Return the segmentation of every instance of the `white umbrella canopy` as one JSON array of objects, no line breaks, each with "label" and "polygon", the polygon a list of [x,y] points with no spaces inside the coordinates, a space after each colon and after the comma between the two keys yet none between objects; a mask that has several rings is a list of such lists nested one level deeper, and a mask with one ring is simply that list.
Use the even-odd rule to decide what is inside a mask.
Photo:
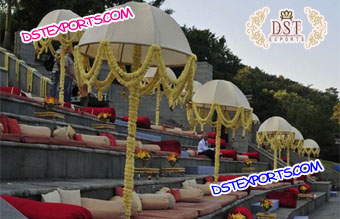
[{"label": "white umbrella canopy", "polygon": [[319,148],[319,145],[312,139],[307,139],[305,140],[304,141],[304,146],[302,147],[306,148],[315,149]]},{"label": "white umbrella canopy", "polygon": [[258,117],[254,112],[252,115],[252,119],[253,123],[260,123],[260,121]]},{"label": "white umbrella canopy", "polygon": [[250,105],[247,99],[241,90],[235,85],[231,82],[223,80],[212,80],[199,87],[199,88],[194,95],[191,101],[195,103],[199,107],[209,108],[214,103],[236,110],[239,106],[243,106],[247,110],[251,109]]},{"label": "white umbrella canopy", "polygon": [[258,132],[268,132],[268,133],[272,132],[276,132],[280,131],[285,134],[292,132],[292,130],[291,126],[284,118],[277,116],[273,116],[264,121],[259,128]]},{"label": "white umbrella canopy", "polygon": [[295,140],[304,140],[303,136],[299,130],[292,126],[291,129],[292,127],[292,132],[296,133],[295,134]]},{"label": "white umbrella canopy", "polygon": [[[147,71],[144,77],[144,78],[148,79],[152,79],[156,73],[157,69],[156,67],[150,67]],[[166,70],[167,74],[172,80],[176,80],[177,78],[175,74],[172,70],[171,68],[167,67]]]},{"label": "white umbrella canopy", "polygon": [[[70,20],[76,18],[80,18],[80,16],[70,10],[62,9],[56,9],[58,10],[54,10],[45,15],[40,22],[37,27],[41,27],[54,23],[58,24],[59,23],[62,21]],[[76,32],[68,32],[66,35],[68,40],[71,39]],[[78,38],[74,39],[74,42],[77,42],[81,39],[77,37]]]},{"label": "white umbrella canopy", "polygon": [[[129,6],[135,15],[134,19],[126,20],[122,22],[116,22],[87,29],[84,34],[79,44],[81,52],[85,55],[92,57],[96,56],[99,43],[103,40],[110,42],[114,55],[118,62],[125,64],[131,64],[132,62],[134,45],[142,45],[142,61],[145,58],[149,47],[153,44],[158,45],[162,48],[162,55],[166,66],[184,66],[187,60],[188,56],[192,54],[189,44],[181,28],[173,18],[160,9],[152,6],[146,3],[129,2],[125,4],[117,6],[116,8],[120,8]],[[156,64],[154,61],[152,65]]]}]

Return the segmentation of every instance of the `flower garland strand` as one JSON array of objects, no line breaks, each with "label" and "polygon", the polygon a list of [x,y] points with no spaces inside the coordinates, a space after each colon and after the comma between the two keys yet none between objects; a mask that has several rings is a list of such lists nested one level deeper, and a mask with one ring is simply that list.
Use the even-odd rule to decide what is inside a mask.
[{"label": "flower garland strand", "polygon": [[[135,146],[136,124],[138,108],[141,97],[147,94],[157,86],[162,83],[164,95],[169,99],[169,106],[173,106],[182,90],[186,87],[192,95],[193,79],[196,67],[196,55],[191,55],[188,59],[181,76],[176,81],[172,80],[167,76],[165,64],[162,57],[161,48],[155,45],[150,46],[145,58],[143,62],[140,62],[141,58],[141,48],[135,45],[133,57],[132,72],[128,73],[118,64],[113,54],[110,44],[105,41],[101,41],[99,45],[95,59],[91,68],[86,70],[86,64],[82,55],[79,47],[75,47],[74,53],[75,61],[75,74],[79,88],[85,84],[87,85],[89,93],[94,85],[98,92],[98,99],[101,100],[103,91],[107,90],[115,79],[122,85],[128,88],[129,92],[129,114],[128,129],[127,146],[124,176],[124,192],[125,214],[125,218],[130,218],[131,214],[131,205],[134,171],[134,156]],[[153,60],[156,61],[158,70],[151,82],[142,86],[141,82],[150,65]],[[98,79],[102,63],[105,58],[109,64],[110,71],[104,80]]]},{"label": "flower garland strand", "polygon": [[33,42],[33,43],[38,60],[39,58],[42,53],[50,51],[54,57],[58,57],[52,43],[53,39],[59,41],[61,45],[60,64],[60,73],[59,94],[59,100],[62,105],[64,102],[64,93],[65,71],[65,54],[68,48],[70,48],[72,53],[73,53],[73,48],[72,43],[81,38],[83,32],[77,32],[75,33],[74,33],[71,39],[67,39],[66,35],[62,34],[60,34],[54,38],[42,39],[38,41]]}]

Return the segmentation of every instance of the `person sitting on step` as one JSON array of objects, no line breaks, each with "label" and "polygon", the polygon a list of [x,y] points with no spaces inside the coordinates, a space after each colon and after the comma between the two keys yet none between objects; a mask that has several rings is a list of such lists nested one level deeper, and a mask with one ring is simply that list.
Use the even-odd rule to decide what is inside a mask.
[{"label": "person sitting on step", "polygon": [[207,143],[208,137],[206,134],[203,134],[201,139],[198,145],[198,155],[204,155],[208,157],[214,162],[215,160],[215,152],[213,148],[209,148],[208,145],[208,141]]}]

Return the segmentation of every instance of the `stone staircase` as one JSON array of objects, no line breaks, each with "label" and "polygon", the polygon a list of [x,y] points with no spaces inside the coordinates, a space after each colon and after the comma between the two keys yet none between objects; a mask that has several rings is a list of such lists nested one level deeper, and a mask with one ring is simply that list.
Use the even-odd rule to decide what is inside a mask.
[{"label": "stone staircase", "polygon": [[[113,196],[113,187],[123,186],[123,173],[125,161],[125,153],[121,152],[59,145],[43,144],[34,144],[5,141],[0,141],[1,151],[0,180],[1,194],[13,195],[40,200],[40,194],[52,191],[57,187],[65,189],[80,189],[83,197],[96,198],[106,200]],[[0,114],[17,119],[21,124],[48,126],[52,131],[56,126],[65,126],[69,123],[78,133],[95,135],[99,132],[90,125],[100,123],[99,119],[59,109],[53,111],[65,114],[65,120],[48,120],[34,117],[34,112],[45,111],[41,104],[0,95]],[[311,179],[307,180],[317,195],[316,199],[311,201],[299,200],[297,209],[289,209],[281,208],[277,211],[279,218],[292,218],[296,215],[307,215],[327,201],[329,197],[330,182],[316,182]],[[195,179],[199,182],[203,182],[205,175],[187,175],[182,177],[162,177],[158,179],[146,180],[135,180],[135,190],[140,193],[147,193],[154,192],[164,186],[175,188],[179,188],[185,179]],[[190,148],[196,148],[199,140],[196,138],[147,129],[137,128],[137,137],[144,143],[148,143],[156,139],[163,140],[176,140],[180,142],[183,150]],[[19,81],[15,73],[17,58],[9,55],[9,69],[0,69],[0,86],[8,85],[20,87],[25,91],[27,78],[26,73],[29,66],[24,63],[19,63]],[[250,195],[201,218],[225,218],[228,212],[238,205],[250,208],[251,203],[257,202],[271,191],[260,191],[252,190]],[[261,162],[254,163],[255,172],[265,171],[272,168],[273,155],[251,143],[248,151],[259,151]],[[242,172],[243,162],[222,160],[220,166],[220,174],[236,175]],[[193,166],[212,166],[211,160],[203,158],[183,158],[179,158],[178,167]],[[127,133],[127,124],[117,119],[115,131],[109,131],[118,139],[126,139]],[[147,167],[169,167],[164,156],[154,155]],[[40,93],[39,84],[42,76],[39,72],[34,72],[32,93],[39,97]],[[5,52],[1,50],[0,54],[1,66],[3,66],[2,60],[4,60]],[[292,185],[273,189],[282,191]],[[278,161],[279,168],[286,164],[282,161]],[[135,166],[140,167],[137,161]],[[242,173],[246,175],[250,173]]]}]

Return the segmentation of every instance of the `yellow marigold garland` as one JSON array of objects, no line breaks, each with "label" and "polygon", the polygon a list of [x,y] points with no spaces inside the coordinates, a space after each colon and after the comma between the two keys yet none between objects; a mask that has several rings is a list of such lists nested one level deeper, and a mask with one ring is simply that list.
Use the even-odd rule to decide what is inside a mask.
[{"label": "yellow marigold garland", "polygon": [[33,43],[37,56],[38,60],[39,58],[42,53],[50,51],[54,57],[58,56],[52,44],[52,41],[55,40],[59,41],[61,45],[60,64],[60,73],[59,94],[59,101],[62,105],[64,102],[64,93],[65,71],[65,54],[68,48],[70,48],[73,53],[73,48],[72,44],[76,39],[80,39],[80,38],[83,33],[84,32],[77,32],[75,33],[74,33],[71,39],[67,39],[65,35],[61,34],[60,34],[54,38],[52,38],[42,39]]},{"label": "yellow marigold garland", "polygon": [[274,159],[273,168],[276,169],[277,167],[277,161],[278,153],[277,155],[278,150],[287,149],[287,163],[289,163],[290,162],[289,157],[289,151],[293,143],[295,138],[295,134],[292,132],[289,133],[278,131],[274,132],[257,132],[256,137],[258,145],[259,148],[262,145],[270,145],[271,149],[274,150]]},{"label": "yellow marigold garland", "polygon": [[[208,110],[208,114],[205,108],[199,104],[193,103],[187,103],[187,115],[189,123],[194,129],[196,132],[196,125],[200,124],[202,131],[205,124],[209,124],[210,126],[215,127],[217,132],[215,140],[215,169],[214,178],[216,183],[218,179],[219,167],[220,141],[221,129],[222,125],[233,130],[233,138],[235,135],[235,131],[242,126],[243,130],[242,134],[244,137],[246,129],[250,131],[252,123],[252,113],[253,109],[245,110],[241,105],[237,108],[229,109],[216,103],[212,104]],[[228,110],[232,110],[235,114],[233,118],[230,118]],[[213,117],[216,112],[217,116],[216,121],[213,121]]]},{"label": "yellow marigold garland", "polygon": [[[75,61],[75,74],[77,81],[79,87],[83,87],[84,83],[88,85],[88,91],[90,92],[94,84],[98,92],[98,99],[101,100],[101,95],[103,91],[109,88],[115,79],[122,85],[129,89],[129,111],[128,132],[126,158],[124,174],[124,192],[125,214],[125,218],[130,218],[131,214],[131,202],[133,185],[134,169],[134,157],[137,114],[140,98],[147,94],[160,84],[162,84],[164,95],[168,98],[170,107],[172,108],[185,86],[191,96],[192,96],[193,79],[196,68],[196,55],[191,55],[188,59],[181,76],[177,80],[173,80],[166,74],[166,67],[162,57],[161,48],[155,45],[150,46],[147,54],[143,62],[140,62],[141,52],[140,46],[135,46],[131,73],[127,73],[116,61],[109,43],[105,41],[101,41],[99,46],[97,52],[93,65],[90,69],[85,70],[86,63],[82,57],[79,47],[75,47],[74,53]],[[154,59],[156,61],[158,70],[151,82],[143,84],[141,82],[145,75],[149,66]],[[110,68],[110,71],[104,80],[100,81],[98,78],[104,57],[106,59]]]},{"label": "yellow marigold garland", "polygon": [[49,81],[51,81],[50,79],[44,76],[41,76],[40,81],[40,97],[46,97],[47,95],[47,85]]},{"label": "yellow marigold garland", "polygon": [[20,76],[20,63],[23,63],[25,61],[18,59],[16,59],[16,66],[15,70],[16,76],[17,81],[19,82]]},{"label": "yellow marigold garland", "polygon": [[33,91],[33,76],[35,71],[37,71],[37,70],[31,67],[29,67],[27,71],[27,92],[29,92],[29,93]]},{"label": "yellow marigold garland", "polygon": [[303,147],[298,151],[300,152],[298,152],[300,156],[304,156],[306,153],[308,157],[308,161],[310,160],[310,156],[313,154],[314,157],[319,157],[320,149],[321,148],[307,148]]}]

